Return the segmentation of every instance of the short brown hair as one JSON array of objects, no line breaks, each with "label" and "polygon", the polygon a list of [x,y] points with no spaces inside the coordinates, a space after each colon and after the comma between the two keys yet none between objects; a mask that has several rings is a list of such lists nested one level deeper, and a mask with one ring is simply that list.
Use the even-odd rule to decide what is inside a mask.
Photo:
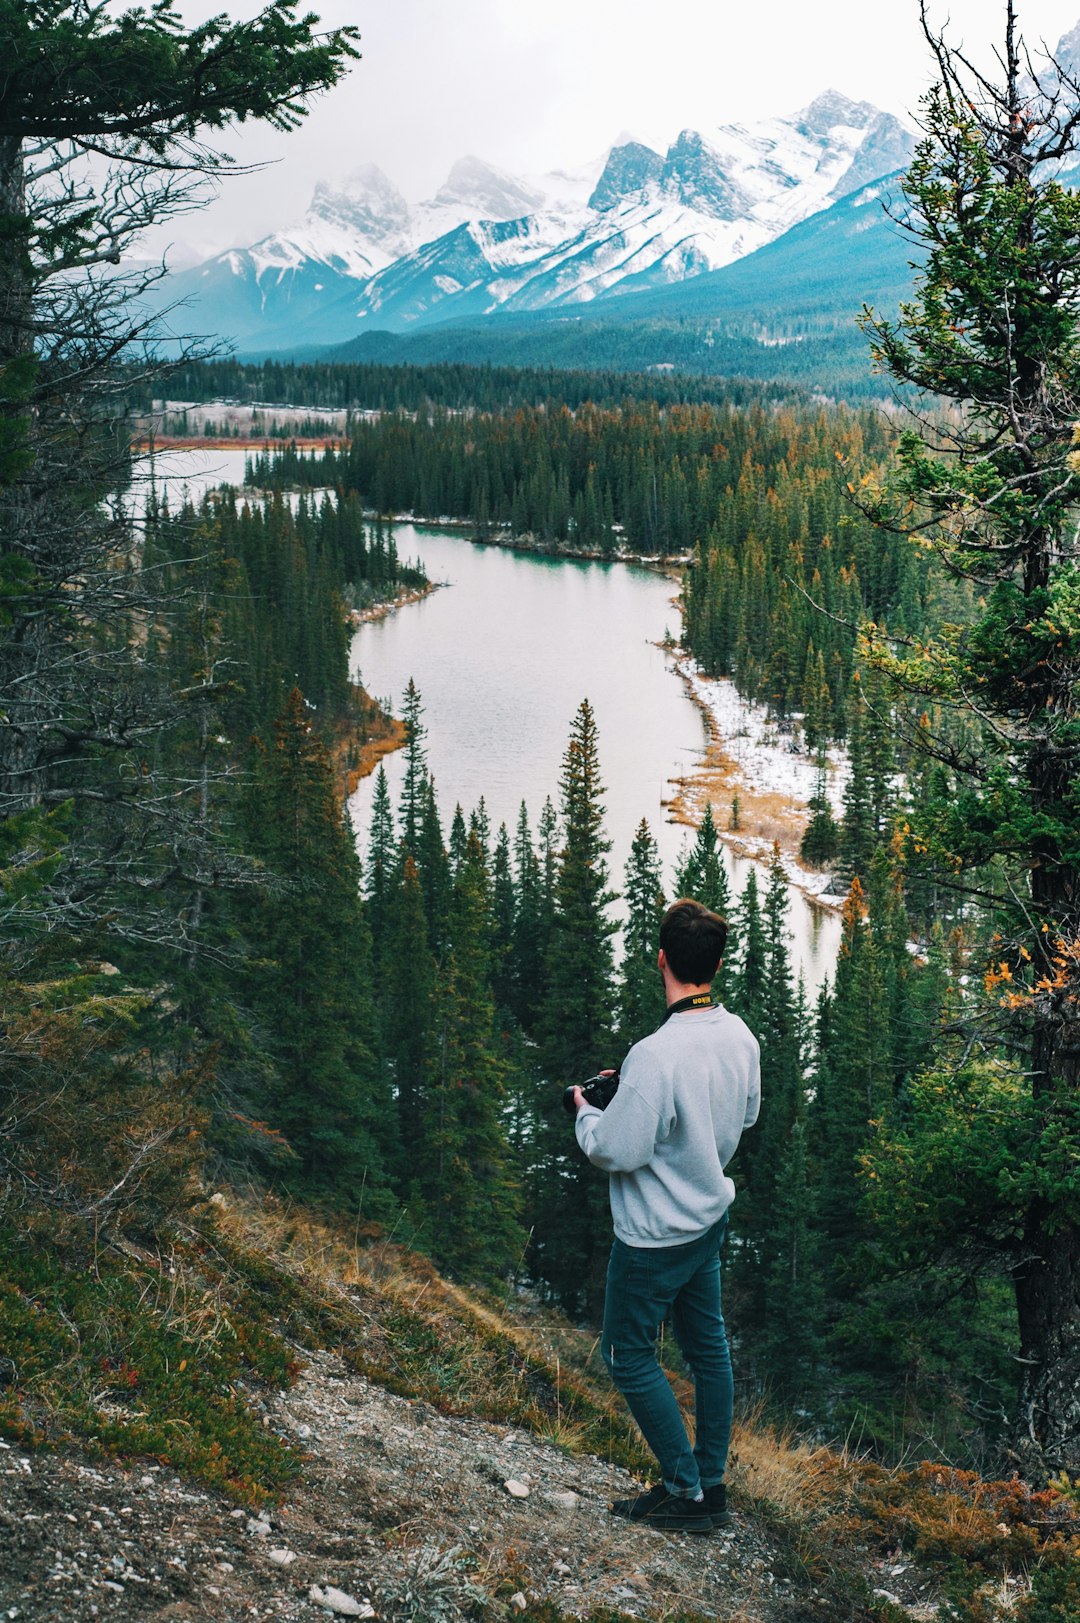
[{"label": "short brown hair", "polygon": [[702,985],[713,981],[725,949],[728,926],[723,918],[694,899],[682,898],[669,907],[662,920],[659,933],[659,944],[675,977],[684,984]]}]

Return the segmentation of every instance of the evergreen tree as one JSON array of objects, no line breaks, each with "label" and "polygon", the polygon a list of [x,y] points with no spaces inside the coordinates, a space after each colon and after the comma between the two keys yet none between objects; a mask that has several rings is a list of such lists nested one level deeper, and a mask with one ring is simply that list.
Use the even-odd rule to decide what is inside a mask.
[{"label": "evergreen tree", "polygon": [[869,867],[876,840],[872,787],[866,744],[866,719],[859,680],[856,672],[850,705],[847,737],[848,741],[849,775],[844,790],[844,810],[840,833],[839,856],[841,873],[848,883],[857,875],[865,885],[869,872]]},{"label": "evergreen tree", "polygon": [[512,975],[511,1006],[522,1028],[532,1034],[538,1017],[545,961],[551,926],[551,911],[546,907],[542,870],[532,843],[526,806],[523,802],[520,808],[514,843],[515,908],[511,959]]},{"label": "evergreen tree", "polygon": [[[1076,1127],[1080,1074],[1073,1015],[1080,920],[1077,850],[1080,736],[1075,717],[1080,651],[1075,599],[1080,550],[1075,522],[1080,476],[1072,450],[1080,407],[1080,260],[1080,198],[1060,181],[1080,147],[1080,81],[1069,64],[1031,58],[1018,32],[1015,0],[1007,0],[999,82],[979,73],[923,20],[940,79],[925,102],[923,138],[905,181],[906,216],[921,259],[915,293],[896,321],[866,317],[878,365],[902,385],[951,404],[946,445],[917,422],[900,444],[895,493],[875,509],[892,527],[927,542],[953,578],[978,582],[979,598],[968,624],[948,626],[927,644],[900,648],[869,627],[870,661],[915,702],[907,739],[956,774],[956,793],[914,829],[914,842],[935,856],[949,881],[985,898],[987,872],[1001,877],[986,1007],[971,1011],[981,1042],[994,1015],[1004,1044],[1029,1081],[1041,1175],[1018,1203],[1014,1244],[1006,1244],[1001,1257],[1015,1289],[1023,1383],[1015,1434],[1041,1468],[1080,1461],[1080,1292],[1080,1230],[1071,1175],[1053,1170],[1080,1160]],[[960,742],[920,724],[927,700],[953,713],[961,724]],[[1056,1148],[1046,1161],[1047,1134]]]},{"label": "evergreen tree", "polygon": [[369,835],[367,871],[367,909],[373,943],[375,962],[379,961],[385,930],[389,897],[395,882],[396,854],[392,808],[385,770],[381,763],[376,775]]},{"label": "evergreen tree", "polygon": [[406,855],[398,886],[391,899],[382,955],[378,1011],[384,1054],[387,1060],[397,1102],[401,1142],[407,1155],[418,1139],[436,968],[431,950],[421,884],[414,859]]},{"label": "evergreen tree", "polygon": [[661,882],[661,866],[659,852],[646,820],[642,819],[635,834],[625,872],[625,891],[627,918],[623,933],[623,950],[619,990],[618,1048],[623,1052],[655,1028],[664,1016],[666,1000],[657,962],[659,928],[665,905]]},{"label": "evergreen tree", "polygon": [[386,1147],[388,1110],[371,1050],[370,946],[359,897],[360,873],[353,838],[337,794],[332,766],[298,689],[293,689],[275,729],[272,748],[260,750],[255,769],[248,836],[254,849],[273,871],[288,876],[285,886],[258,894],[251,929],[265,956],[248,985],[252,1002],[268,1031],[275,1072],[264,1114],[286,1137],[297,1159],[282,1176],[293,1190],[339,1205],[354,1205],[363,1195],[368,1211],[384,1197],[387,1182],[381,1149]]},{"label": "evergreen tree", "polygon": [[428,1225],[428,1241],[437,1263],[459,1277],[482,1280],[503,1276],[521,1254],[525,1238],[517,1219],[520,1204],[503,1126],[504,1073],[495,1048],[494,1007],[490,985],[491,900],[484,856],[477,833],[468,835],[465,856],[454,879],[448,945],[434,997],[415,1159],[415,1184]]},{"label": "evergreen tree", "polygon": [[823,1265],[827,1286],[834,1299],[850,1299],[859,1283],[854,1269],[858,1241],[866,1234],[861,1215],[862,1193],[858,1179],[858,1159],[869,1138],[871,1123],[884,1117],[893,1093],[892,1048],[888,1001],[880,953],[873,936],[864,889],[855,877],[844,905],[842,938],[829,1014],[828,1038],[821,1057],[818,1085],[810,1121],[812,1146],[819,1171],[818,1207]]},{"label": "evergreen tree", "polygon": [[820,748],[817,757],[814,792],[809,802],[810,820],[800,843],[800,857],[809,865],[816,868],[826,867],[836,858],[839,847],[839,831],[833,815],[831,802],[828,793],[827,763],[824,749]]},{"label": "evergreen tree", "polygon": [[424,788],[422,817],[416,844],[416,863],[422,889],[430,944],[436,958],[440,955],[447,932],[452,877],[450,864],[444,843],[435,789],[434,780],[428,776]]},{"label": "evergreen tree", "polygon": [[405,851],[415,859],[426,800],[427,782],[426,752],[423,745],[427,732],[422,720],[424,712],[420,694],[411,676],[403,696],[402,719],[405,736],[404,748],[405,764],[400,810],[400,832]]},{"label": "evergreen tree", "polygon": [[497,1008],[504,1013],[512,1009],[514,1001],[514,974],[513,959],[517,906],[509,836],[506,824],[501,824],[498,832],[492,866],[492,917],[491,968],[492,988]]},{"label": "evergreen tree", "polygon": [[[723,854],[713,817],[711,803],[707,803],[695,841],[676,871],[675,880],[677,895],[697,900],[729,922],[729,936],[725,958],[732,958],[737,948],[737,934],[733,926],[730,891]],[[718,1001],[723,999],[727,982],[726,969],[723,963],[714,982],[714,995]]]},{"label": "evergreen tree", "polygon": [[561,774],[562,842],[555,879],[555,904],[540,1026],[541,1059],[547,1092],[541,1109],[543,1140],[540,1176],[533,1190],[536,1269],[568,1308],[597,1303],[602,1290],[602,1261],[607,1249],[606,1192],[603,1181],[582,1157],[560,1102],[564,1086],[587,1077],[613,1060],[612,936],[615,928],[606,911],[614,896],[608,888],[602,797],[595,720],[589,701],[583,700],[575,716]]}]

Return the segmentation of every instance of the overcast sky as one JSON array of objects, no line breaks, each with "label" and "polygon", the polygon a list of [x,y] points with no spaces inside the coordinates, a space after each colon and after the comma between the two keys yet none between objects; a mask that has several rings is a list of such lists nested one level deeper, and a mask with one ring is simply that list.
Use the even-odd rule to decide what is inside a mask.
[{"label": "overcast sky", "polygon": [[[412,201],[432,195],[455,158],[470,152],[513,172],[535,172],[587,162],[627,132],[662,148],[686,126],[700,129],[792,112],[829,86],[902,115],[914,111],[929,78],[928,55],[919,30],[917,0],[598,0],[322,0],[309,1],[328,26],[351,22],[360,30],[363,56],[340,86],[314,104],[304,129],[285,137],[257,127],[239,133],[230,146],[238,159],[269,164],[260,174],[229,179],[220,199],[203,213],[174,223],[174,234],[206,253],[246,243],[303,215],[316,179],[338,179],[360,163],[375,162]],[[932,17],[951,20],[951,35],[982,56],[999,30],[1005,7],[996,0],[931,0]],[[1029,44],[1054,43],[1080,19],[1080,0],[1021,0],[1020,16]],[[250,0],[182,0],[180,11],[191,22],[223,10],[239,18],[259,10]]]}]

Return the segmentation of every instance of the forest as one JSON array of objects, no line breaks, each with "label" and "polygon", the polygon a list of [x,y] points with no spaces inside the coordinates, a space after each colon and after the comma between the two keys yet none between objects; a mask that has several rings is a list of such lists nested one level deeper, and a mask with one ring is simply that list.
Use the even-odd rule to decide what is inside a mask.
[{"label": "forest", "polygon": [[[162,359],[133,315],[133,271],[97,271],[155,215],[176,209],[176,174],[216,172],[226,160],[191,134],[257,116],[288,129],[356,54],[351,29],[319,35],[285,3],[240,26],[217,17],[188,35],[170,11],[140,11],[118,32],[101,11],[0,3],[4,26],[22,40],[73,18],[84,74],[42,49],[0,107],[0,907],[0,1430],[29,1447],[76,1437],[193,1466],[230,1492],[267,1493],[281,1459],[242,1407],[237,1380],[289,1381],[291,1353],[262,1326],[269,1273],[212,1227],[211,1192],[248,1190],[374,1245],[397,1235],[489,1305],[515,1288],[584,1328],[595,1326],[610,1232],[604,1185],[578,1154],[560,1093],[653,1028],[663,1013],[654,944],[664,900],[690,893],[731,920],[718,992],[760,1037],[768,1107],[739,1150],[725,1291],[745,1385],[768,1417],[825,1442],[853,1437],[884,1464],[930,1453],[960,1468],[1017,1473],[1075,1510],[1080,1463],[1080,725],[1075,702],[1080,660],[1079,198],[1048,176],[1054,154],[1080,140],[1080,85],[1061,78],[1041,122],[1016,119],[1025,62],[1010,30],[1000,94],[970,99],[965,64],[945,51],[906,188],[925,265],[899,318],[863,313],[874,366],[926,404],[914,416],[820,404],[744,383],[463,368],[263,369]],[[843,889],[843,937],[834,975],[812,1005],[793,972],[780,851],[733,902],[723,856],[724,812],[709,809],[671,875],[643,817],[624,871],[612,871],[595,716],[584,694],[542,816],[493,828],[484,806],[441,806],[428,767],[424,695],[411,683],[402,703],[403,789],[396,805],[380,771],[367,847],[358,851],[342,789],[384,717],[349,677],[355,616],[428,584],[396,551],[395,512],[464,520],[477,539],[599,554],[647,553],[681,570],[685,649],[820,752],[841,741],[851,764],[841,817],[817,794],[802,851]],[[247,487],[176,509],[135,497],[136,413],[153,399],[221,390],[361,409],[342,445],[253,456]],[[187,1333],[147,1315],[124,1267],[155,1249],[228,1274],[246,1307],[188,1373]],[[1077,1576],[1063,1558],[1031,1583],[1035,1623],[1070,1617]],[[281,1297],[298,1338],[338,1321],[294,1282]],[[141,86],[126,103],[87,92],[122,60]],[[91,208],[79,188],[87,150],[112,164]],[[994,1615],[965,1591],[963,1623]]]}]

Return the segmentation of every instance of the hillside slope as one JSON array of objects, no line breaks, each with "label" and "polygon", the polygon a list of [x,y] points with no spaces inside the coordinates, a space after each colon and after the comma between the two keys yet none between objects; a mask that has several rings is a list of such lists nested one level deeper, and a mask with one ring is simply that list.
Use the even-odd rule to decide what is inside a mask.
[{"label": "hillside slope", "polygon": [[[10,1243],[0,1255],[0,1331],[8,1349],[0,1414],[0,1606],[3,1616],[52,1623],[171,1620],[367,1616],[388,1621],[516,1618],[548,1623],[571,1617],[739,1623],[925,1623],[939,1615],[976,1623],[1066,1623],[1080,1582],[1078,1509],[1067,1494],[1032,1494],[1019,1482],[992,1484],[938,1465],[898,1472],[786,1440],[759,1424],[737,1427],[730,1470],[735,1523],[707,1538],[669,1537],[610,1519],[608,1497],[630,1489],[648,1459],[597,1364],[595,1339],[514,1293],[499,1301],[452,1284],[389,1238],[355,1236],[270,1201],[242,1201],[230,1191],[161,1251],[99,1238],[92,1267],[79,1266],[71,1230]],[[69,1336],[65,1354],[38,1355]]]}]

